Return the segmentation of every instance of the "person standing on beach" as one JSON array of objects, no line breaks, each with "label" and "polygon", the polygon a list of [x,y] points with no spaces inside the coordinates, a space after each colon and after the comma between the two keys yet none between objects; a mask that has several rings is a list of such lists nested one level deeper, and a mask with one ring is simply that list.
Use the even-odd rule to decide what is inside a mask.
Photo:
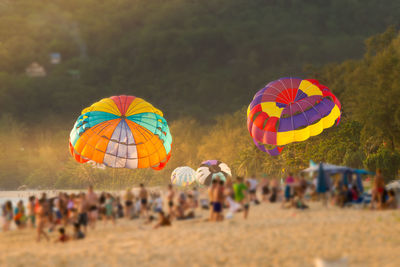
[{"label": "person standing on beach", "polygon": [[12,201],[8,201],[3,205],[2,209],[3,223],[3,232],[7,231],[10,229],[10,225],[12,221],[14,216],[13,215]]},{"label": "person standing on beach", "polygon": [[147,218],[148,212],[148,206],[147,208],[148,200],[148,193],[146,189],[143,184],[140,184],[139,198],[140,200],[140,213],[146,218]]},{"label": "person standing on beach", "polygon": [[208,190],[209,200],[210,213],[209,217],[209,221],[213,221],[214,217],[214,212],[213,205],[215,200],[214,197],[214,191],[217,186],[217,180],[213,179],[215,180],[212,180],[211,186]]},{"label": "person standing on beach", "polygon": [[134,195],[131,188],[128,188],[124,196],[125,204],[125,217],[129,219],[131,219],[132,215],[133,206],[134,202]]},{"label": "person standing on beach", "polygon": [[243,183],[243,178],[238,176],[236,180],[237,180],[233,187],[235,195],[235,201],[241,204],[244,210],[244,218],[247,219],[249,210],[248,194],[247,193],[248,188],[244,182]]},{"label": "person standing on beach", "polygon": [[[373,192],[375,195],[375,199],[377,200],[378,204],[378,209],[382,209],[383,205],[384,199],[383,197],[385,188],[385,184],[381,169],[377,169],[373,184]],[[371,200],[371,204],[374,200],[374,197],[372,202]]]},{"label": "person standing on beach", "polygon": [[256,199],[256,194],[258,185],[258,181],[253,177],[257,177],[256,176],[254,173],[251,177],[253,178],[250,178],[246,179],[246,184],[248,184],[249,188],[248,187],[249,195],[249,200],[250,202],[254,202],[255,204],[259,204],[259,202],[257,198]]},{"label": "person standing on beach", "polygon": [[286,203],[290,203],[290,207],[291,206],[294,204],[292,203],[293,197],[293,186],[295,181],[291,172],[289,172],[288,176],[285,180],[284,195],[284,200],[282,203],[282,207],[286,207],[285,206]]},{"label": "person standing on beach", "polygon": [[106,193],[105,206],[106,221],[105,222],[111,219],[112,223],[115,225],[116,214],[115,205],[115,200],[111,193]]},{"label": "person standing on beach", "polygon": [[78,207],[78,223],[84,227],[84,232],[86,235],[87,230],[88,220],[88,202],[85,193],[81,193],[79,198]]},{"label": "person standing on beach", "polygon": [[91,184],[88,189],[87,198],[87,204],[89,208],[88,213],[88,222],[92,229],[94,229],[96,225],[96,222],[98,217],[99,203],[97,194],[94,192],[93,187]]},{"label": "person standing on beach", "polygon": [[225,201],[224,194],[224,181],[220,180],[215,180],[216,182],[216,186],[214,187],[212,192],[213,196],[213,208],[212,206],[213,212],[213,216],[212,221],[222,221],[223,219],[223,206]]},{"label": "person standing on beach", "polygon": [[18,228],[18,229],[22,229],[25,228],[26,224],[26,219],[25,208],[22,200],[20,200],[17,204],[17,206],[14,211],[14,221]]},{"label": "person standing on beach", "polygon": [[35,223],[35,207],[36,197],[34,196],[30,196],[28,202],[27,206],[28,212],[28,216],[29,224],[31,228],[34,228],[36,224]]},{"label": "person standing on beach", "polygon": [[40,241],[42,235],[47,239],[45,240],[49,241],[49,237],[44,230],[48,217],[46,213],[46,207],[45,209],[46,203],[45,205],[46,200],[45,196],[43,197],[42,197],[36,205],[35,207],[35,211],[37,222],[37,242],[41,242]]},{"label": "person standing on beach", "polygon": [[193,201],[196,209],[198,207],[199,201],[199,192],[197,188],[198,187],[194,187],[192,191]]},{"label": "person standing on beach", "polygon": [[268,200],[268,196],[270,193],[269,184],[269,180],[267,178],[263,178],[261,183],[262,193],[262,200],[265,202],[269,201]]},{"label": "person standing on beach", "polygon": [[174,202],[175,192],[171,183],[170,185],[169,183],[168,188],[167,196],[168,206],[168,210],[170,218],[172,218],[174,215],[173,206],[174,208]]}]

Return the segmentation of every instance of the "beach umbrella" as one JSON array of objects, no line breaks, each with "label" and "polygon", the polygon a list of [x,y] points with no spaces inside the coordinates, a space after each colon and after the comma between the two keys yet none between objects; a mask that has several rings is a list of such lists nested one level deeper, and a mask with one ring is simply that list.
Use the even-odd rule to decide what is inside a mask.
[{"label": "beach umbrella", "polygon": [[108,167],[119,168],[128,168],[132,169],[141,168],[152,168],[156,170],[163,169],[170,157],[172,139],[167,122],[163,116],[163,113],[144,100],[138,97],[121,95],[103,99],[84,109],[78,118],[70,134],[69,144],[71,154],[79,163],[83,163],[92,161],[98,164],[102,164]]},{"label": "beach umbrella", "polygon": [[340,121],[341,111],[341,105],[339,101],[326,86],[319,84],[318,80],[293,78],[282,78],[268,84],[255,95],[247,110],[247,122],[248,130],[256,146],[261,150],[274,156],[279,155],[286,144],[304,141],[313,136],[319,135],[323,130],[332,126]]},{"label": "beach umbrella", "polygon": [[227,164],[217,160],[208,160],[203,162],[202,162],[200,166],[196,171],[196,180],[197,180],[199,184],[206,185],[210,185],[212,180],[217,178],[218,176],[221,180],[221,177],[224,177],[225,182],[227,178],[232,176],[231,171]]},{"label": "beach umbrella", "polygon": [[391,182],[387,185],[386,184],[386,189],[389,190],[393,189],[400,190],[400,180],[396,180]]},{"label": "beach umbrella", "polygon": [[185,187],[190,185],[196,182],[196,171],[191,168],[187,166],[183,166],[185,167],[179,167],[174,170],[171,175],[171,183],[178,186]]},{"label": "beach umbrella", "polygon": [[317,180],[317,192],[320,193],[325,193],[329,190],[327,180],[327,178],[323,168],[322,163],[320,163],[319,166],[319,170]]}]

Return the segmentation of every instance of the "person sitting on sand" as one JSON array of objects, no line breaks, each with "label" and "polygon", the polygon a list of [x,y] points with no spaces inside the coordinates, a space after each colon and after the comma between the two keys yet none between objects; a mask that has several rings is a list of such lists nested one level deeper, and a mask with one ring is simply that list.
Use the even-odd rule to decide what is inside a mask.
[{"label": "person sitting on sand", "polygon": [[388,192],[388,198],[384,205],[384,208],[387,209],[397,209],[397,205],[396,194],[394,190],[392,189],[391,188]]},{"label": "person sitting on sand", "polygon": [[74,223],[74,230],[73,239],[76,240],[84,239],[85,238],[85,234],[81,231],[80,224],[76,223]]},{"label": "person sitting on sand", "polygon": [[188,204],[186,198],[186,196],[184,192],[181,192],[178,199],[178,204],[175,210],[175,215],[178,220],[182,220],[185,219],[185,213],[188,208]]},{"label": "person sitting on sand", "polygon": [[164,212],[163,211],[159,211],[158,213],[159,215],[159,219],[157,223],[158,224],[155,224],[153,228],[155,229],[159,227],[167,226],[171,226],[171,222],[169,218],[169,216],[165,216]]},{"label": "person sitting on sand", "polygon": [[55,241],[58,242],[64,243],[68,241],[69,241],[69,237],[66,233],[65,230],[66,229],[62,227],[58,229],[59,233],[59,236],[57,240]]}]

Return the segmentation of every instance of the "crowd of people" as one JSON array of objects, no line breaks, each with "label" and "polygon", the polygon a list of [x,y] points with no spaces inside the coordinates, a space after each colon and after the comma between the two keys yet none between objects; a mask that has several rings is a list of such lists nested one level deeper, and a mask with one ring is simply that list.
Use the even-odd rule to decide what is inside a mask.
[{"label": "crowd of people", "polygon": [[[310,183],[302,175],[294,176],[290,172],[286,179],[279,183],[277,179],[261,179],[236,177],[236,179],[223,180],[219,178],[212,180],[211,184],[207,189],[208,197],[202,197],[201,192],[195,187],[190,190],[178,191],[169,184],[165,194],[160,191],[150,191],[141,183],[136,195],[132,189],[127,189],[124,194],[106,192],[96,193],[91,185],[86,192],[74,193],[59,192],[57,196],[49,198],[44,192],[40,197],[30,196],[26,204],[20,199],[14,208],[11,201],[7,201],[2,207],[3,231],[8,231],[13,221],[19,230],[28,227],[36,229],[36,241],[43,239],[49,240],[48,232],[58,231],[57,242],[64,242],[82,239],[87,236],[88,228],[93,230],[100,221],[105,224],[116,224],[116,220],[120,218],[133,219],[143,219],[145,224],[153,224],[153,228],[168,226],[175,220],[187,220],[196,218],[196,210],[200,208],[209,210],[208,221],[219,222],[232,217],[234,213],[241,212],[246,220],[249,214],[250,204],[258,205],[262,201],[272,203],[282,200],[282,208],[308,209],[307,201],[319,198],[326,200],[328,195],[333,204],[343,207],[351,203],[359,203],[362,196],[355,183],[344,184],[339,180],[332,184],[327,194],[322,195],[317,193],[315,181]],[[384,180],[379,169],[372,185],[371,207],[381,209],[397,208],[396,198],[393,190],[386,191]],[[261,191],[261,201],[258,199],[257,190]]]}]

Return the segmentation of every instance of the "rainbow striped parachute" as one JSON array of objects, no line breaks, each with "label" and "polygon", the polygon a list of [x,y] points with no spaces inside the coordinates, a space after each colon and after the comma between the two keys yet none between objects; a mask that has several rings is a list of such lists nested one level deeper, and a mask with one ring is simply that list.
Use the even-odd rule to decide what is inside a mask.
[{"label": "rainbow striped parachute", "polygon": [[232,176],[231,171],[227,164],[217,160],[209,160],[202,162],[200,166],[196,171],[196,179],[199,184],[206,185],[210,185],[212,181],[213,180],[218,178],[224,181],[226,181],[227,178]]},{"label": "rainbow striped parachute", "polygon": [[90,161],[110,167],[117,168],[146,168],[150,167],[156,170],[163,169],[170,157],[172,138],[166,121],[163,117],[163,113],[144,100],[133,96],[129,96],[121,95],[103,99],[89,107],[84,109],[78,118],[70,134],[69,144],[71,153],[75,160],[81,163]]},{"label": "rainbow striped parachute", "polygon": [[179,167],[174,170],[171,175],[171,183],[178,186],[185,187],[190,185],[196,182],[196,172],[191,168],[187,166],[183,166],[185,167]]},{"label": "rainbow striped parachute", "polygon": [[279,155],[285,145],[290,143],[303,141],[311,137],[319,134],[325,129],[333,126],[335,122],[339,123],[341,114],[341,105],[338,99],[331,92],[328,88],[322,85],[316,80],[293,78],[282,78],[268,84],[255,95],[247,110],[247,125],[254,142],[259,149],[274,156]]}]

